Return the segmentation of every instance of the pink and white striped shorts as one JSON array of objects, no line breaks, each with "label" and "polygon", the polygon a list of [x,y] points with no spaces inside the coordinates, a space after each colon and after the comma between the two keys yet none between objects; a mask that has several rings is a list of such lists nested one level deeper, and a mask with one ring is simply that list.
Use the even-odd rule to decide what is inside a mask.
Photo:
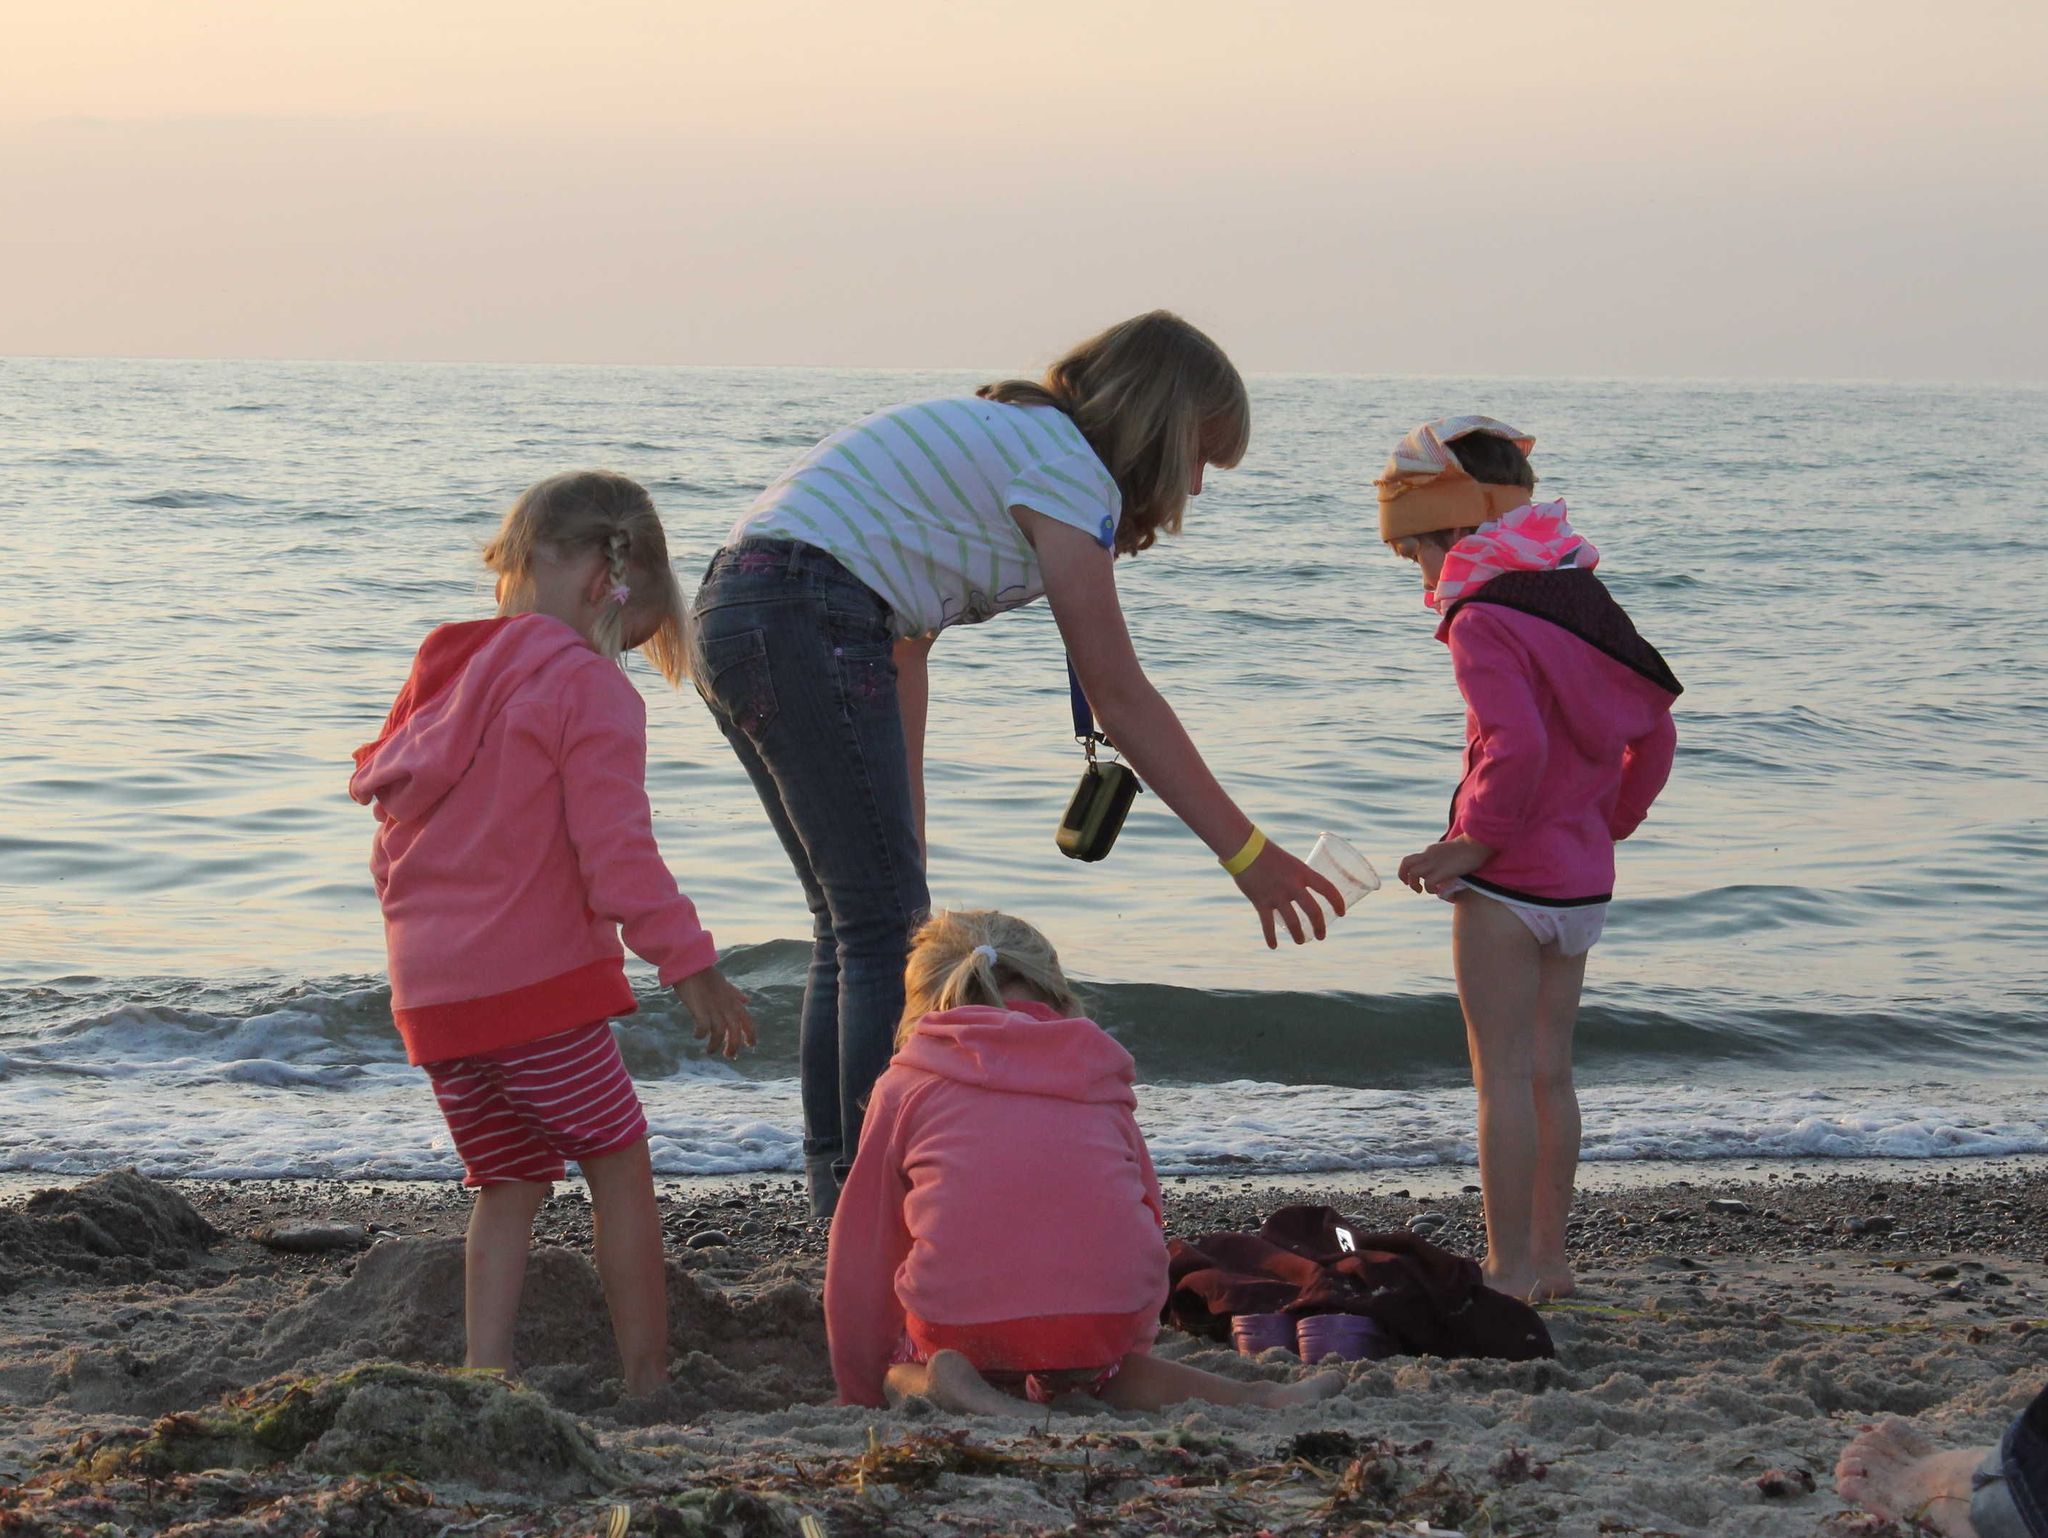
[{"label": "pink and white striped shorts", "polygon": [[473,1187],[510,1182],[552,1182],[564,1178],[566,1161],[594,1158],[624,1148],[646,1136],[648,1123],[618,1049],[609,1020],[600,1021],[487,1054],[424,1064],[466,1174],[464,1184]]}]

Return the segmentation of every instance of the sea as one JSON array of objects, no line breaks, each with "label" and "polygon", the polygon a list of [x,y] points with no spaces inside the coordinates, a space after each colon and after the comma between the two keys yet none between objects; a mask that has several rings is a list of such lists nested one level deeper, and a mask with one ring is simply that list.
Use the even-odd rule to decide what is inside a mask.
[{"label": "sea", "polygon": [[[1301,854],[1323,829],[1350,839],[1390,880],[1313,945],[1266,950],[1251,911],[1200,844],[1148,796],[1106,862],[1062,859],[1052,833],[1078,770],[1057,635],[1042,605],[944,635],[932,656],[931,885],[940,904],[1002,906],[1050,933],[1097,1016],[1137,1057],[1142,1121],[1164,1172],[1263,1175],[1414,1170],[1472,1163],[1474,1101],[1450,970],[1447,905],[1394,884],[1392,867],[1439,835],[1460,764],[1463,712],[1414,571],[1375,540],[1373,479],[1398,435],[1423,418],[1480,410],[1535,434],[1542,483],[1602,551],[1601,573],[1685,682],[1673,782],[1621,857],[1617,901],[1589,969],[1576,1049],[1589,1161],[1925,1160],[2048,1153],[2048,518],[2048,388],[1930,384],[1259,376],[1245,462],[1211,476],[1181,535],[1118,567],[1138,652],[1228,790],[1274,837]],[[478,548],[522,486],[567,467],[611,466],[652,489],[687,585],[751,498],[816,438],[887,403],[969,391],[989,373],[0,359],[0,1172],[76,1176],[128,1165],[160,1177],[450,1179],[460,1171],[428,1091],[392,1032],[365,812],[346,796],[351,749],[373,735],[426,630],[491,611]],[[647,970],[619,1035],[649,1111],[656,1168],[670,1175],[766,1174],[800,1167],[794,1036],[808,921],[795,879],[745,778],[697,698],[633,667],[649,706],[649,791],[662,850],[758,1007],[760,1050],[735,1066],[705,1059]]]}]

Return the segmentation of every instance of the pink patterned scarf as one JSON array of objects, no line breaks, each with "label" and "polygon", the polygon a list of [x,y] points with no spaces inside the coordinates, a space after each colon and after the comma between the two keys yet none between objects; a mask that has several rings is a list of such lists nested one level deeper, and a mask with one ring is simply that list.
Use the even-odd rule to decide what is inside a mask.
[{"label": "pink patterned scarf", "polygon": [[1459,599],[1468,597],[1494,577],[1510,571],[1542,571],[1566,568],[1593,569],[1600,559],[1594,545],[1571,529],[1563,499],[1523,505],[1486,524],[1454,545],[1446,556],[1436,589],[1423,595],[1426,606],[1441,611]]}]

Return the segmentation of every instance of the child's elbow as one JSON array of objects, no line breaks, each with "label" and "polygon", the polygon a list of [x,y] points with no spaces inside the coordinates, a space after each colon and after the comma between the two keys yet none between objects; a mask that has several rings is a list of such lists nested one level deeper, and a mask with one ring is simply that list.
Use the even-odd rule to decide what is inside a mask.
[{"label": "child's elbow", "polygon": [[1615,842],[1623,842],[1638,831],[1646,819],[1650,809],[1648,801],[1640,798],[1625,798],[1609,816],[1609,830]]},{"label": "child's elbow", "polygon": [[1099,728],[1114,740],[1120,730],[1129,728],[1139,721],[1149,703],[1158,698],[1157,692],[1141,671],[1126,674],[1120,672],[1108,680],[1084,686],[1091,709],[1097,718]]}]

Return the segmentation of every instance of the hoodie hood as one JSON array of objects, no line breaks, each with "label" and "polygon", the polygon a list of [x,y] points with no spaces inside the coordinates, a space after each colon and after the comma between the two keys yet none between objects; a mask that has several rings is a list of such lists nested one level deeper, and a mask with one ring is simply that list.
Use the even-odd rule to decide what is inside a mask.
[{"label": "hoodie hood", "polygon": [[356,750],[349,794],[361,804],[375,804],[395,822],[414,821],[430,813],[467,772],[485,735],[507,704],[538,674],[566,652],[590,649],[572,627],[545,615],[529,614],[439,626],[426,637],[378,738]]},{"label": "hoodie hood", "polygon": [[1469,604],[1492,604],[1524,613],[1561,628],[1630,670],[1656,694],[1675,700],[1684,689],[1659,651],[1640,635],[1631,619],[1592,570],[1589,562],[1575,569],[1569,566],[1553,570],[1505,570],[1445,606],[1436,636],[1447,643],[1452,622]]},{"label": "hoodie hood", "polygon": [[996,1091],[1135,1107],[1135,1065],[1131,1055],[1090,1019],[1063,1017],[1046,1005],[1021,1000],[1005,1007],[975,1005],[925,1016],[895,1055],[896,1063],[954,1081]]}]

